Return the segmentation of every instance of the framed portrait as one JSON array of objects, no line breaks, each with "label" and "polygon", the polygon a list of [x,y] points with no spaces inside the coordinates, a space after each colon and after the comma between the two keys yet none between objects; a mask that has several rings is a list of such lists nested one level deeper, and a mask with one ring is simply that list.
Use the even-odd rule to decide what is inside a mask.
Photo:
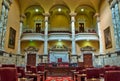
[{"label": "framed portrait", "polygon": [[15,28],[14,30],[11,26],[10,28],[9,36],[8,47],[9,48],[10,48],[14,49],[15,47],[15,43],[16,33]]},{"label": "framed portrait", "polygon": [[110,27],[107,27],[104,31],[105,43],[105,48],[107,49],[112,47],[112,41],[111,36]]}]

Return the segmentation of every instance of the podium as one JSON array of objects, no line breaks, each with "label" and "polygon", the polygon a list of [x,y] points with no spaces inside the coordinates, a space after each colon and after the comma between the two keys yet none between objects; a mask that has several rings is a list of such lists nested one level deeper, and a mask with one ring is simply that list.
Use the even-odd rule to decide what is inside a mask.
[{"label": "podium", "polygon": [[58,58],[58,63],[61,63],[62,62],[62,58]]}]

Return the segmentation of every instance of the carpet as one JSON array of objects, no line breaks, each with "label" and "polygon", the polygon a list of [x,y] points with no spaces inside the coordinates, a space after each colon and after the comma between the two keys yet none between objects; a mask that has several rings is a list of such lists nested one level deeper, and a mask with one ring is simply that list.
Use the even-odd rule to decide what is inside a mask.
[{"label": "carpet", "polygon": [[47,77],[45,81],[73,81],[71,77]]}]

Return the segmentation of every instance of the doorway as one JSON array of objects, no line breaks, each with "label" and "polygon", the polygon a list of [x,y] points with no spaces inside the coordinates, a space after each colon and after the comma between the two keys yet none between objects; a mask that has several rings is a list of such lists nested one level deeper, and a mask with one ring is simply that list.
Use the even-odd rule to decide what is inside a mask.
[{"label": "doorway", "polygon": [[36,54],[27,54],[27,65],[37,66],[36,65]]},{"label": "doorway", "polygon": [[27,65],[37,66],[36,65],[36,54],[27,54]]},{"label": "doorway", "polygon": [[79,23],[79,32],[84,32],[84,23]]},{"label": "doorway", "polygon": [[93,67],[93,62],[92,57],[92,53],[88,53],[86,54],[87,53],[83,54],[84,67],[86,68],[87,67]]},{"label": "doorway", "polygon": [[36,23],[36,33],[40,33],[41,31],[41,23]]}]

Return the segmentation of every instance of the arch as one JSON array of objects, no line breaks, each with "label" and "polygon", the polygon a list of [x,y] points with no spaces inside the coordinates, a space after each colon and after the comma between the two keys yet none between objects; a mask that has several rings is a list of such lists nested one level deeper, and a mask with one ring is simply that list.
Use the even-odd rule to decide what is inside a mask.
[{"label": "arch", "polygon": [[88,32],[89,29],[92,28],[96,27],[96,24],[94,16],[96,12],[96,11],[92,6],[84,4],[80,5],[75,9],[76,14],[77,13],[76,17],[76,21],[75,25],[76,23],[76,28],[79,30],[80,29],[79,26],[80,28],[79,24],[83,23],[85,28],[85,31],[83,32]]},{"label": "arch", "polygon": [[80,12],[81,8],[83,8],[95,13],[96,11],[92,6],[84,4],[80,5],[75,9],[76,14],[77,13]]},{"label": "arch", "polygon": [[[65,5],[61,4],[57,4],[57,5],[52,6],[49,11],[49,12],[51,15],[50,14],[50,19],[51,27],[54,27],[56,29],[60,28],[59,29],[59,31],[61,27],[61,30],[68,29],[70,21],[70,17],[69,12],[70,14],[70,9]],[[58,11],[58,9],[61,9],[61,11]],[[66,29],[66,27],[67,27],[67,28]],[[53,28],[51,28],[51,29],[52,29]]]},{"label": "arch", "polygon": [[63,4],[56,4],[52,6],[49,10],[49,12],[50,12],[56,8],[61,8],[59,7],[66,8],[69,12],[70,14],[70,9],[67,5]]},{"label": "arch", "polygon": [[[44,13],[45,12],[43,8],[39,5],[34,5],[27,7],[24,11],[24,13],[28,11],[29,13],[29,10],[34,10],[37,8],[40,10],[39,13]],[[34,11],[34,12],[35,12],[36,11]]]},{"label": "arch", "polygon": [[40,22],[38,23],[42,24],[40,25],[44,27],[44,23],[41,22],[44,21],[44,16],[43,18],[44,14],[43,16],[44,10],[40,5],[33,5],[31,6],[30,6],[25,9],[24,13],[26,17],[24,21],[24,26],[29,28],[33,30],[34,32],[36,25],[36,23]]}]

